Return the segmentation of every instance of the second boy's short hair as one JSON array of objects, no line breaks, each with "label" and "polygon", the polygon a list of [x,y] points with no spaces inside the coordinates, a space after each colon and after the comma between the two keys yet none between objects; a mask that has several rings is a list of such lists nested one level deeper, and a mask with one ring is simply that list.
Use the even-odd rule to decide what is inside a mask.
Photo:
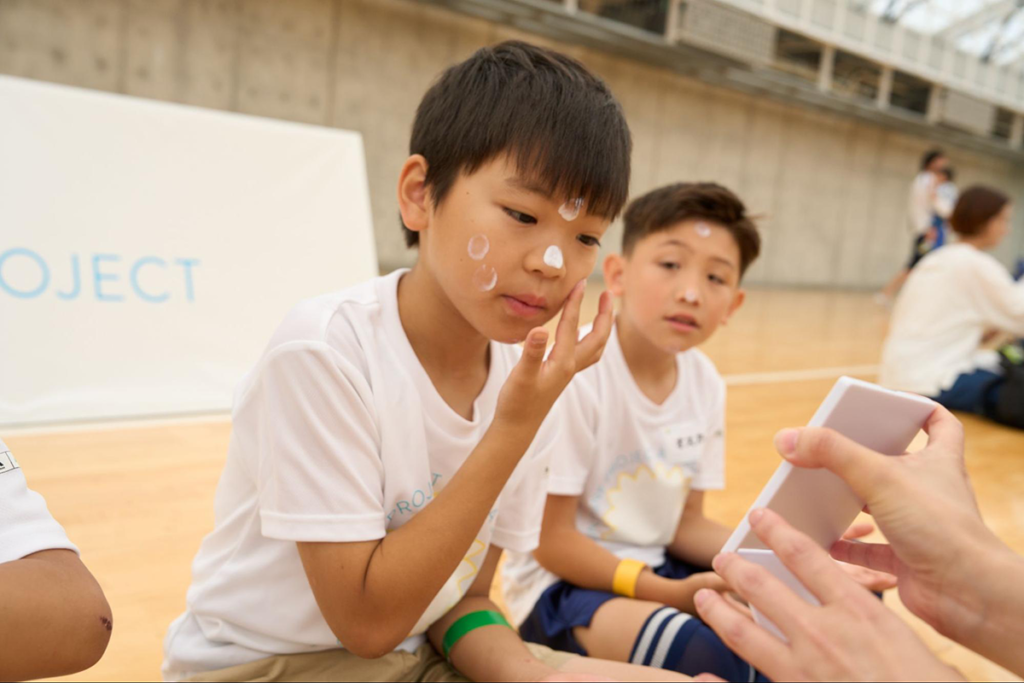
[{"label": "second boy's short hair", "polygon": [[[442,202],[461,172],[471,173],[505,152],[518,167],[519,172],[541,182],[557,198],[583,198],[585,212],[614,220],[627,201],[630,170],[631,136],[620,105],[604,82],[579,62],[557,52],[517,41],[511,41],[478,50],[471,58],[446,70],[424,97],[417,110],[410,143],[410,154],[421,154],[427,161],[426,185],[436,205]],[[419,235],[402,225],[408,247],[419,245]]]},{"label": "second boy's short hair", "polygon": [[735,194],[723,186],[713,183],[678,183],[656,189],[634,200],[626,211],[624,218],[623,253],[630,255],[637,243],[643,238],[689,220],[702,220],[721,226],[730,232],[740,251],[740,271],[741,277],[760,254],[761,238],[755,223],[747,214],[745,205]]}]

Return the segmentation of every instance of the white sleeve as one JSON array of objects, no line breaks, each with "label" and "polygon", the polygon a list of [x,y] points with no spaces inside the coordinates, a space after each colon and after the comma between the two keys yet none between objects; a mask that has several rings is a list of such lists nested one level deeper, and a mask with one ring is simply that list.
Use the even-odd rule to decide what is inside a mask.
[{"label": "white sleeve", "polygon": [[323,343],[293,342],[271,351],[259,368],[253,395],[245,400],[257,401],[259,464],[257,479],[262,535],[272,539],[314,542],[349,542],[375,540],[385,536],[386,524],[383,496],[383,467],[380,454],[380,441],[370,387],[354,365]]},{"label": "white sleeve", "polygon": [[700,470],[698,474],[691,483],[691,487],[696,490],[721,490],[725,488],[725,432],[726,390],[724,382],[719,375],[717,379],[717,390],[714,404],[715,408],[708,422],[708,426],[704,436],[704,445],[701,457]]},{"label": "white sleeve", "polygon": [[583,494],[596,457],[596,440],[597,408],[593,392],[589,391],[583,376],[577,375],[559,401],[561,407],[557,438],[551,452],[551,474],[548,484],[548,493],[567,496],[579,496]]},{"label": "white sleeve", "polygon": [[29,489],[22,471],[10,450],[0,440],[0,563],[18,560],[34,553],[47,550],[66,549],[77,553],[78,549],[70,542],[64,530],[49,513],[45,501],[41,495]]},{"label": "white sleeve", "polygon": [[976,283],[974,300],[986,324],[1005,332],[1019,336],[1024,336],[1024,282],[1015,282],[1005,268],[995,258],[990,258],[990,263],[985,263],[971,274]]}]

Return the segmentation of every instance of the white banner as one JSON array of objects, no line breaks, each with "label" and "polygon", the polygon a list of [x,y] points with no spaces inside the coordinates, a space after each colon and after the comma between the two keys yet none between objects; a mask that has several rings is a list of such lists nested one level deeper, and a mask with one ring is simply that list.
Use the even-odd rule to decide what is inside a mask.
[{"label": "white banner", "polygon": [[0,426],[229,409],[234,386],[257,359],[278,321],[301,299],[342,288],[378,274],[362,143],[357,133],[194,108],[0,76]]}]

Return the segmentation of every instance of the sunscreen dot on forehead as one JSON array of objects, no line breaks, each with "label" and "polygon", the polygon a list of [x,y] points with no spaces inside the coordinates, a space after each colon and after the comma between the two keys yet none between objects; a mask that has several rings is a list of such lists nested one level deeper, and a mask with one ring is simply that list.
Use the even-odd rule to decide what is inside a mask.
[{"label": "sunscreen dot on forehead", "polygon": [[564,263],[564,257],[560,248],[556,245],[551,245],[546,250],[543,257],[544,263],[550,267],[559,269],[563,267]]},{"label": "sunscreen dot on forehead", "polygon": [[559,209],[559,214],[567,221],[573,221],[578,217],[584,201],[583,198],[578,198],[565,202]]},{"label": "sunscreen dot on forehead", "polygon": [[489,242],[486,236],[479,234],[474,236],[469,240],[468,247],[468,254],[471,259],[479,261],[485,257],[489,250]]},{"label": "sunscreen dot on forehead", "polygon": [[685,301],[689,303],[697,303],[699,299],[699,294],[696,290],[692,289],[688,289],[685,294]]},{"label": "sunscreen dot on forehead", "polygon": [[695,228],[698,235],[702,237],[708,237],[712,234],[711,228],[708,224],[703,222],[698,222]]},{"label": "sunscreen dot on forehead", "polygon": [[473,276],[473,282],[479,291],[484,292],[488,292],[494,289],[497,283],[497,274],[494,268],[486,264],[482,264],[475,272]]}]

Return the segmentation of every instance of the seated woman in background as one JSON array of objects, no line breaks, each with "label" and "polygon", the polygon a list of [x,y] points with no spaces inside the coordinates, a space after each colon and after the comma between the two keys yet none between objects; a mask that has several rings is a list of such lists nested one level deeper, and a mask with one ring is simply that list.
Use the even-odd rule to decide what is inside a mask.
[{"label": "seated woman in background", "polygon": [[959,241],[928,255],[911,275],[896,302],[884,350],[881,381],[886,386],[931,397],[949,409],[975,413],[1004,424],[1024,429],[1024,369],[994,351],[982,348],[993,330],[1024,338],[1024,283],[1015,283],[1007,269],[986,251],[996,248],[1009,233],[1013,207],[1008,197],[994,189],[978,186],[966,190],[960,198],[949,222]]}]

